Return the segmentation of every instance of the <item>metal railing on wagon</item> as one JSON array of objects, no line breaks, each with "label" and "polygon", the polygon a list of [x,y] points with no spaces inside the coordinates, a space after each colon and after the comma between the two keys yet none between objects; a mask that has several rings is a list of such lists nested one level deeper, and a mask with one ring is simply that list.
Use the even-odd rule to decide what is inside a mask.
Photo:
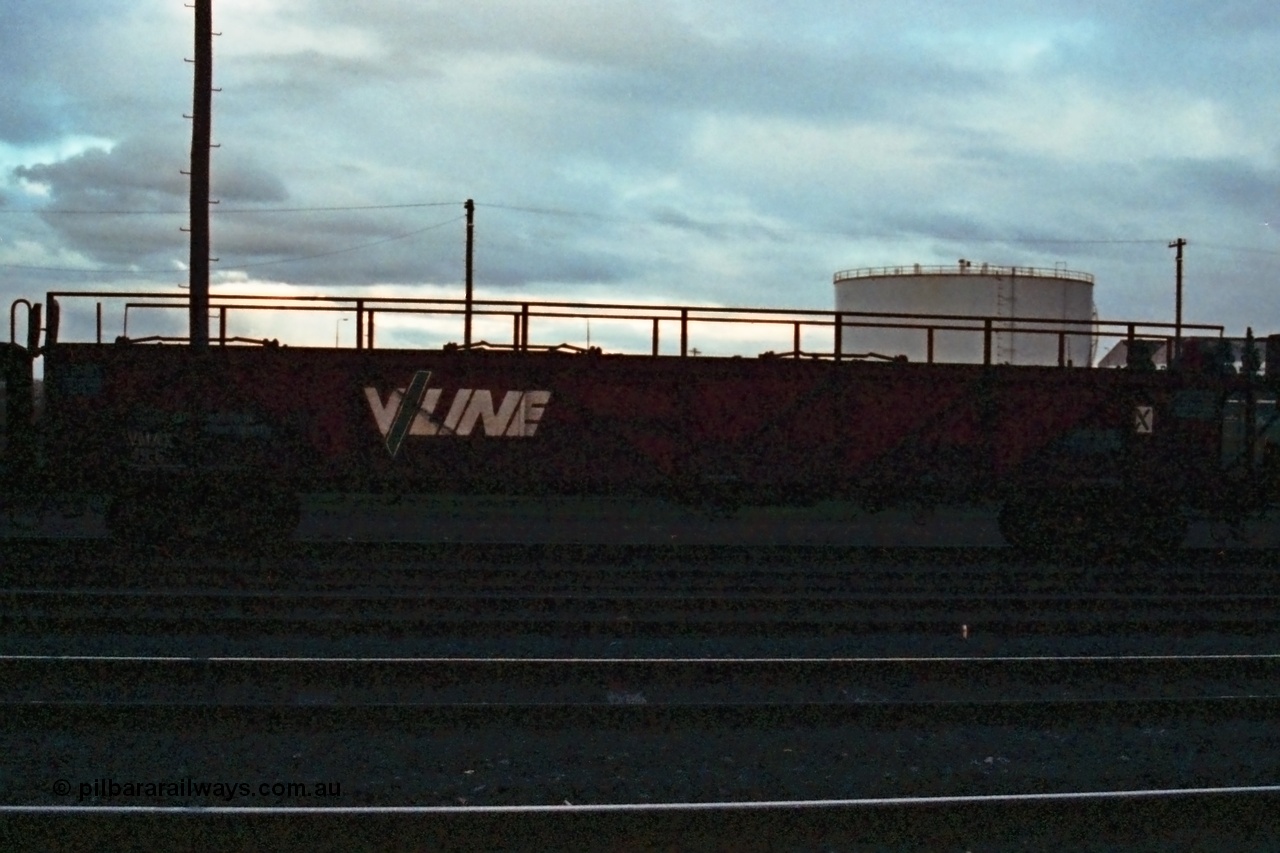
[{"label": "metal railing on wagon", "polygon": [[[923,337],[925,363],[935,362],[935,343],[939,333],[967,333],[982,338],[982,364],[993,364],[993,345],[999,334],[1056,336],[1059,366],[1068,366],[1067,340],[1076,336],[1172,342],[1174,323],[1085,319],[807,310],[642,304],[509,300],[473,300],[469,305],[463,299],[395,297],[292,296],[243,294],[212,295],[210,315],[217,318],[216,345],[260,345],[279,341],[228,334],[232,312],[322,312],[355,321],[355,349],[374,349],[378,316],[458,317],[510,318],[510,342],[442,343],[441,347],[535,351],[585,351],[590,348],[567,343],[535,343],[534,324],[569,320],[602,321],[644,327],[650,336],[649,355],[659,356],[663,330],[674,328],[678,333],[680,358],[702,354],[691,344],[694,327],[742,325],[789,329],[791,349],[752,354],[764,357],[846,360],[863,359],[906,360],[905,356],[854,351],[846,345],[857,330],[913,330]],[[94,300],[95,342],[104,343],[104,304],[123,305],[123,325],[119,340],[134,343],[184,343],[186,335],[150,335],[128,338],[129,312],[163,310],[187,312],[189,299],[185,293],[51,291],[47,294],[45,342],[57,342],[64,302]],[[1182,324],[1183,332],[1223,337],[1222,324]],[[830,349],[805,350],[801,341],[816,335],[830,342]]]}]

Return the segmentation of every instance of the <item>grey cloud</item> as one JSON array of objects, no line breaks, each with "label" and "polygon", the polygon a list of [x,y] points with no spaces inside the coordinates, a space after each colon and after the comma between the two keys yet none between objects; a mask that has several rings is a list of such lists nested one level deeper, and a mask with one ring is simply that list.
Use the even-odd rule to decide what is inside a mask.
[{"label": "grey cloud", "polygon": [[[287,4],[228,4],[214,21],[227,34],[215,46],[215,136],[224,146],[214,153],[214,250],[222,269],[319,286],[461,281],[461,224],[391,240],[462,212],[439,210],[232,214],[233,208],[334,206],[475,199],[481,203],[476,273],[486,288],[513,295],[522,289],[607,283],[635,296],[656,288],[690,297],[778,303],[779,282],[810,281],[822,305],[836,266],[953,261],[962,254],[1009,264],[1062,258],[1117,283],[1107,293],[1165,293],[1170,266],[1164,245],[1052,244],[1062,238],[1126,239],[1186,233],[1195,246],[1253,223],[1280,188],[1264,158],[1106,162],[1056,153],[1069,143],[1032,154],[1014,147],[994,120],[979,134],[947,125],[972,100],[1018,122],[1015,98],[1038,99],[1074,86],[1089,97],[1137,103],[1146,93],[1242,120],[1215,128],[1224,151],[1254,150],[1270,119],[1278,25],[1269,3],[1176,1],[1160,7],[1089,0],[1051,6],[1029,0],[968,4],[921,0],[813,0],[798,8],[757,0],[728,3],[569,0],[565,3],[304,0]],[[11,82],[0,104],[0,138],[23,143],[75,135],[120,140],[110,155],[87,155],[20,173],[51,186],[54,207],[174,209],[173,217],[3,217],[0,239],[38,241],[51,256],[80,250],[107,267],[162,267],[185,255],[187,126],[189,21],[156,0],[105,3],[16,1],[0,40],[0,68]],[[814,169],[772,168],[738,152],[707,150],[702,130],[724,118],[717,132],[758,133],[758,119],[816,140]],[[893,158],[881,175],[866,157],[823,145],[823,131],[862,124],[907,136],[938,180],[912,180]],[[486,202],[573,211],[576,217],[485,207]],[[1030,58],[1005,69],[1002,49],[1024,42]],[[1197,263],[1235,263],[1206,252]]]},{"label": "grey cloud", "polygon": [[[488,3],[469,7],[388,3],[359,11],[347,3],[323,2],[317,6],[335,21],[371,32],[386,51],[386,63],[404,75],[425,66],[443,74],[460,57],[491,57],[495,64],[523,56],[550,63],[531,80],[541,87],[551,85],[567,95],[608,104],[626,102],[631,109],[799,114],[819,116],[826,120],[902,108],[900,94],[924,90],[956,97],[998,85],[999,77],[957,65],[944,53],[927,54],[874,31],[861,32],[833,47],[821,41],[779,39],[773,30],[752,29],[749,18],[741,32],[729,37],[717,33],[715,14],[692,20],[674,3],[579,3],[549,7],[518,3]],[[738,10],[722,11],[723,26],[737,26]]]},{"label": "grey cloud", "polygon": [[[53,208],[92,211],[122,211],[132,213],[184,208],[189,194],[189,179],[181,173],[187,166],[187,149],[175,144],[160,145],[148,140],[129,139],[108,151],[93,149],[59,162],[18,167],[12,171],[15,177],[48,186]],[[228,202],[280,202],[289,197],[281,181],[245,154],[233,153],[215,158],[213,192]]]},{"label": "grey cloud", "polygon": [[[232,249],[246,249],[225,228],[214,232],[218,255],[223,259],[215,267],[225,270],[243,270],[266,279],[305,281],[316,285],[353,287],[368,284],[460,283],[463,279],[463,245],[459,234],[441,234],[433,232],[364,248],[360,239],[349,233],[333,233],[325,240],[314,234],[304,243],[296,237],[296,229],[282,233],[279,242],[260,241],[254,248],[258,260],[246,260],[243,254],[232,256]],[[612,253],[581,249],[567,251],[559,244],[541,244],[518,236],[477,237],[475,268],[477,286],[508,291],[542,281],[566,283],[598,283],[616,280],[628,270]]]},{"label": "grey cloud", "polygon": [[1162,164],[1157,179],[1172,187],[1176,187],[1198,206],[1206,204],[1226,204],[1240,212],[1259,219],[1266,219],[1280,209],[1280,170],[1260,168],[1243,160],[1216,159],[1212,160],[1181,160]]},{"label": "grey cloud", "polygon": [[166,159],[174,166],[182,166],[179,150],[164,150],[140,141],[127,141],[109,152],[99,149],[92,149],[64,161],[16,168],[13,173],[16,177],[48,186],[54,205],[60,207],[93,210],[147,210],[170,205],[186,193],[186,184],[176,168],[165,169],[162,165]]},{"label": "grey cloud", "polygon": [[[217,250],[226,265],[249,268],[265,265],[321,268],[337,264],[376,262],[376,258],[406,251],[405,247],[429,243],[439,237],[430,233],[410,234],[414,230],[406,223],[322,212],[288,212],[265,214],[224,213],[214,210],[213,233]],[[348,259],[335,259],[339,255],[350,255]],[[396,240],[401,233],[411,235]]]},{"label": "grey cloud", "polygon": [[164,0],[63,0],[13,0],[4,6],[5,26],[0,29],[0,74],[6,82],[0,101],[0,139],[19,145],[56,142],[65,135],[121,137],[137,132],[138,117],[154,104],[169,103],[176,119],[183,107],[181,81],[185,74],[176,70],[172,44],[189,53],[190,38],[175,43],[155,36],[174,20],[161,12]]},{"label": "grey cloud", "polygon": [[[332,99],[337,90],[400,83],[406,79],[405,69],[384,57],[355,58],[332,55],[313,49],[265,56],[252,56],[237,60],[237,64],[226,67],[223,73],[234,88],[228,90],[231,94],[256,98],[282,99],[298,104],[323,103]],[[418,77],[420,71],[409,76]]]},{"label": "grey cloud", "polygon": [[923,238],[955,244],[981,246],[999,242],[1008,237],[1008,233],[973,216],[971,212],[955,213],[936,209],[931,211],[906,211],[883,220],[882,227],[887,235],[896,238]]},{"label": "grey cloud", "polygon": [[[158,255],[166,259],[183,257],[184,238],[177,227],[185,224],[189,192],[189,179],[180,173],[187,165],[181,148],[157,144],[149,140],[130,139],[107,152],[96,148],[57,163],[18,167],[12,171],[15,177],[48,187],[50,203],[42,218],[71,248],[112,266],[155,265]],[[247,158],[232,156],[219,163],[214,190],[224,203],[280,202],[288,196],[279,180]]]},{"label": "grey cloud", "polygon": [[0,97],[0,140],[15,145],[27,145],[55,138],[65,130],[66,123],[63,117],[50,110],[48,105],[53,93],[41,90],[39,86],[32,85],[17,91],[6,91]]},{"label": "grey cloud", "polygon": [[215,160],[212,165],[211,191],[221,203],[277,203],[287,201],[289,194],[282,180],[271,171],[254,160],[250,155],[233,151],[221,156],[215,154]]},{"label": "grey cloud", "polygon": [[652,212],[652,220],[655,224],[690,232],[715,241],[740,240],[771,242],[790,242],[792,235],[758,222],[699,219],[679,209],[668,207],[661,207]]}]

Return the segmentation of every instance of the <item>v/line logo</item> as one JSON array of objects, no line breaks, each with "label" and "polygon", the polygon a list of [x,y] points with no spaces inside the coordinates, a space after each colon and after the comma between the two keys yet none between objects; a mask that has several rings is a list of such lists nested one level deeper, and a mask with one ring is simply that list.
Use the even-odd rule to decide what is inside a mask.
[{"label": "v/line logo", "polygon": [[533,437],[552,393],[544,390],[507,390],[496,405],[494,393],[486,389],[457,389],[442,421],[435,417],[444,390],[427,387],[431,371],[417,371],[406,389],[393,390],[385,400],[377,388],[365,387],[364,392],[379,430],[391,455],[396,456],[404,439],[409,436],[471,436],[479,425],[481,434],[486,436],[516,438]]}]

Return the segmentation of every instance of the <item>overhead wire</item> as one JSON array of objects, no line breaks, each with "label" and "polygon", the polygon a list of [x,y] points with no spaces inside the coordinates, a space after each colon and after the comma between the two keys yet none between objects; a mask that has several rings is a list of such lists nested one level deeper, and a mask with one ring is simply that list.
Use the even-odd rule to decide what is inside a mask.
[{"label": "overhead wire", "polygon": [[440,228],[446,225],[464,220],[465,216],[460,216],[422,228],[370,242],[319,253],[289,258],[248,264],[230,264],[237,269],[251,269],[325,257],[348,253],[400,240]]},{"label": "overhead wire", "polygon": [[[216,207],[211,210],[217,214],[302,213],[313,212],[342,212],[423,208],[462,205],[461,201],[392,204],[265,208],[228,208]],[[185,216],[189,212],[184,209],[95,209],[41,208],[0,208],[0,214],[64,215],[85,216],[97,215],[128,216],[174,215]]]},{"label": "overhead wire", "polygon": [[1188,246],[1193,245],[1198,248],[1202,248],[1217,251],[1227,251],[1276,256],[1280,256],[1280,250],[1268,249],[1211,243],[1201,243],[1197,242]]},{"label": "overhead wire", "polygon": [[[434,230],[464,220],[464,216],[459,216],[421,228],[366,243],[318,253],[247,264],[223,262],[224,266],[239,269],[252,269],[344,254],[404,239]],[[10,269],[41,272],[50,272],[84,274],[98,274],[109,273],[139,275],[159,275],[172,274],[182,271],[171,268],[158,269],[110,268],[84,269],[80,268],[66,268],[11,264],[0,264],[0,269]]]},{"label": "overhead wire", "polygon": [[[407,210],[462,205],[459,201],[434,201],[385,204],[282,207],[214,208],[216,215],[246,215]],[[1166,238],[1131,238],[987,237],[935,234],[916,236],[960,242],[1021,245],[1167,245]],[[460,221],[466,217],[459,216],[421,228],[369,242],[327,251],[247,264],[226,264],[239,269],[253,269],[351,253],[408,238]],[[0,208],[0,214],[36,214],[58,216],[142,216],[162,215],[181,216],[188,214],[186,210],[136,209],[90,210],[84,209],[24,209]],[[488,202],[477,203],[477,207],[546,216],[594,219],[600,221],[641,221],[634,218],[611,216],[588,211]],[[0,269],[77,274],[93,274],[112,273],[142,275],[174,274],[174,268],[154,269],[112,268],[86,269],[82,268],[0,263]],[[1274,256],[1280,256],[1280,250],[1200,242],[1196,241],[1197,248]],[[823,232],[853,237],[845,230]],[[812,234],[815,229],[796,229]]]},{"label": "overhead wire", "polygon": [[[218,215],[234,214],[239,215],[368,211],[414,209],[462,205],[463,201],[441,201],[382,204],[281,207],[214,208],[213,212]],[[1168,243],[1166,238],[1046,238],[1028,237],[1012,238],[963,235],[931,234],[922,236],[933,238],[972,242],[1028,244],[1100,245],[1105,244],[1153,244]],[[180,209],[124,209],[0,208],[0,214],[91,216],[95,215],[114,216],[186,215],[188,211]],[[497,202],[476,203],[480,207],[549,216],[587,218],[608,221],[640,221],[633,217],[619,217],[589,211],[510,204]],[[1268,254],[1280,254],[1276,251],[1246,247],[1198,243],[1202,247]],[[849,233],[843,230],[830,230],[823,233]],[[797,229],[812,234],[814,229]]]},{"label": "overhead wire", "polygon": [[1100,245],[1105,244],[1167,244],[1167,238],[1104,239],[1076,239],[1054,238],[1018,238],[1014,239],[1002,238],[990,238],[989,242],[998,242],[1032,244]]}]

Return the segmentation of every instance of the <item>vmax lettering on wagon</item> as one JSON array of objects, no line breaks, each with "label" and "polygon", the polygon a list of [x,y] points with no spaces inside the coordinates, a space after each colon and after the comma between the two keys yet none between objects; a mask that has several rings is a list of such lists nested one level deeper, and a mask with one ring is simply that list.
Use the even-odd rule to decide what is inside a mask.
[{"label": "vmax lettering on wagon", "polygon": [[525,438],[534,436],[552,393],[545,390],[509,390],[496,393],[487,389],[459,388],[446,406],[441,405],[444,389],[427,387],[431,371],[417,371],[407,388],[393,390],[385,398],[377,388],[367,386],[363,389],[379,431],[384,438],[388,452],[394,457],[407,436],[469,436],[475,434],[494,437]]}]

